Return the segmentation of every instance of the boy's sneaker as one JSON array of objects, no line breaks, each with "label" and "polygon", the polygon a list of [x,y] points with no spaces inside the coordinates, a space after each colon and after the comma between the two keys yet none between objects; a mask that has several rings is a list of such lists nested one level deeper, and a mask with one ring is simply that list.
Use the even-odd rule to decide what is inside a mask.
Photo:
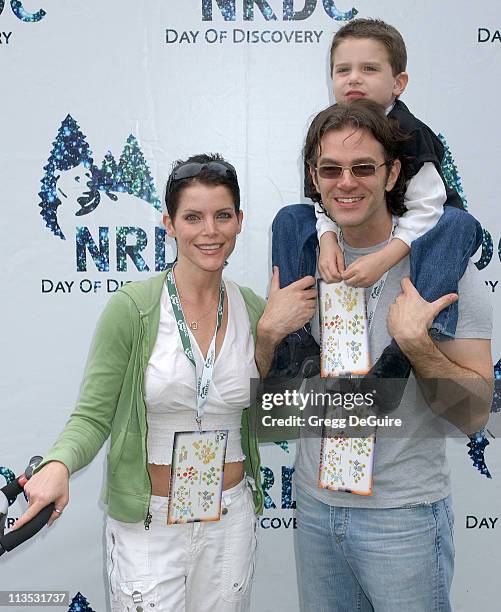
[{"label": "boy's sneaker", "polygon": [[364,377],[360,379],[360,388],[363,393],[374,393],[374,401],[380,414],[388,414],[397,409],[400,404],[411,370],[411,365],[408,359],[400,349],[394,341],[384,349],[381,355],[369,372]]},{"label": "boy's sneaker", "polygon": [[302,329],[284,338],[277,348],[275,358],[267,378],[285,382],[295,379],[301,381],[305,378],[309,378],[318,375],[320,371],[320,350],[318,345],[308,331],[304,327]]}]

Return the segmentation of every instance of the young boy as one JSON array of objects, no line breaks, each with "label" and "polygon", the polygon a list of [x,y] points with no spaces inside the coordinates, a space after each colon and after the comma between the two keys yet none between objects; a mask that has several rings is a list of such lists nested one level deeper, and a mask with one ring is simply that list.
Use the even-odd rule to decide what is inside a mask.
[{"label": "young boy", "polygon": [[[348,104],[357,99],[366,98],[375,101],[384,107],[388,116],[397,120],[401,131],[408,136],[400,153],[406,183],[405,204],[407,211],[398,219],[393,237],[385,247],[376,253],[362,257],[345,269],[342,252],[337,241],[338,226],[326,214],[311,178],[309,168],[305,168],[305,195],[315,201],[315,211],[310,205],[291,205],[279,211],[273,223],[272,260],[279,267],[282,287],[299,278],[315,273],[317,235],[320,242],[318,269],[323,279],[329,282],[344,280],[349,285],[367,287],[372,285],[387,271],[411,251],[410,260],[411,280],[422,297],[430,302],[448,293],[457,293],[459,279],[463,276],[468,260],[482,243],[482,231],[479,223],[465,211],[459,194],[445,184],[441,170],[444,147],[432,130],[413,115],[398,98],[404,91],[408,82],[406,47],[401,35],[395,28],[380,20],[356,19],[343,26],[334,36],[330,52],[331,71],[336,102]],[[410,372],[410,364],[394,341],[383,352],[369,373],[368,378],[407,378]],[[311,337],[304,329],[288,338],[288,347],[282,347],[282,363],[288,355],[299,367],[305,356],[313,353]],[[458,306],[455,302],[439,314],[433,323],[429,334],[436,338],[454,338],[457,324]],[[398,406],[401,397],[390,397],[386,405]]]}]

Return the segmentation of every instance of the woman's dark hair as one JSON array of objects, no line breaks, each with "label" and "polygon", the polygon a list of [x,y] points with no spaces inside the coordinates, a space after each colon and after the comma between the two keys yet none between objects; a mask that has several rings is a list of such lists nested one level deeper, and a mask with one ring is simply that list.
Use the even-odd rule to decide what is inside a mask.
[{"label": "woman's dark hair", "polygon": [[[165,195],[165,208],[172,220],[175,217],[179,203],[180,195],[184,189],[193,184],[198,183],[209,186],[224,186],[228,188],[233,198],[235,212],[238,213],[240,209],[240,191],[237,176],[234,167],[219,154],[216,153],[212,154],[200,154],[189,157],[187,160],[177,160],[173,165],[167,184]],[[177,178],[176,174],[182,175],[183,167],[188,167],[189,164],[193,164],[193,174],[188,171],[189,176],[185,178]],[[198,163],[201,168],[196,168]]]},{"label": "woman's dark hair", "polygon": [[[321,154],[321,142],[324,135],[331,130],[343,130],[346,126],[355,129],[365,129],[371,132],[375,139],[380,142],[383,148],[386,161],[394,161],[398,156],[400,145],[407,137],[399,131],[396,122],[388,118],[380,105],[372,101],[360,99],[354,101],[348,105],[342,104],[335,104],[321,111],[313,120],[310,125],[303,150],[305,175],[304,180],[304,188],[305,196],[321,204],[321,197],[316,188],[311,177],[310,168],[316,168],[319,155]],[[400,216],[406,211],[404,203],[405,183],[404,172],[401,171],[393,189],[386,193],[386,203],[391,213]]]}]

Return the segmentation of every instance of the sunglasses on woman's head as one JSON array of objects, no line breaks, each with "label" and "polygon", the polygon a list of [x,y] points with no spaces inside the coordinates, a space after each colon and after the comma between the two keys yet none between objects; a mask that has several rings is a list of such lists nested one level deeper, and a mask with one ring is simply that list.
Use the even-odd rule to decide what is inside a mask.
[{"label": "sunglasses on woman's head", "polygon": [[212,161],[203,163],[197,162],[187,162],[182,164],[173,170],[170,175],[167,183],[165,195],[165,202],[167,207],[173,185],[176,181],[185,179],[194,178],[200,175],[203,170],[209,170],[224,178],[228,178],[238,186],[238,181],[235,168],[229,163],[225,161]]},{"label": "sunglasses on woman's head", "polygon": [[172,173],[170,179],[171,182],[184,179],[197,177],[203,170],[210,170],[223,177],[229,177],[236,181],[237,179],[235,168],[227,162],[221,161],[213,161],[205,163],[193,162],[188,162],[177,167]]}]

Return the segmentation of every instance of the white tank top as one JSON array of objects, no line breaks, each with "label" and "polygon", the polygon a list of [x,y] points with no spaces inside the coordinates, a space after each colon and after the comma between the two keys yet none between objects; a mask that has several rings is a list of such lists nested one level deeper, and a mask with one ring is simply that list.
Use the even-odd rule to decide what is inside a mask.
[{"label": "white tank top", "polygon": [[[174,435],[176,431],[196,430],[196,376],[195,369],[184,353],[176,322],[165,285],[161,295],[159,328],[154,348],[145,372],[145,400],[147,412],[148,432],[147,440],[148,462],[163,465],[171,465]],[[214,366],[213,377],[204,409],[202,424],[203,429],[229,429],[226,462],[240,461],[246,457],[242,453],[240,431],[242,410],[250,405],[250,379],[259,377],[254,357],[254,343],[245,302],[237,285],[230,281],[224,280],[228,304],[228,322],[225,336]],[[198,372],[202,371],[204,360],[197,343],[190,330],[190,338]]]}]

